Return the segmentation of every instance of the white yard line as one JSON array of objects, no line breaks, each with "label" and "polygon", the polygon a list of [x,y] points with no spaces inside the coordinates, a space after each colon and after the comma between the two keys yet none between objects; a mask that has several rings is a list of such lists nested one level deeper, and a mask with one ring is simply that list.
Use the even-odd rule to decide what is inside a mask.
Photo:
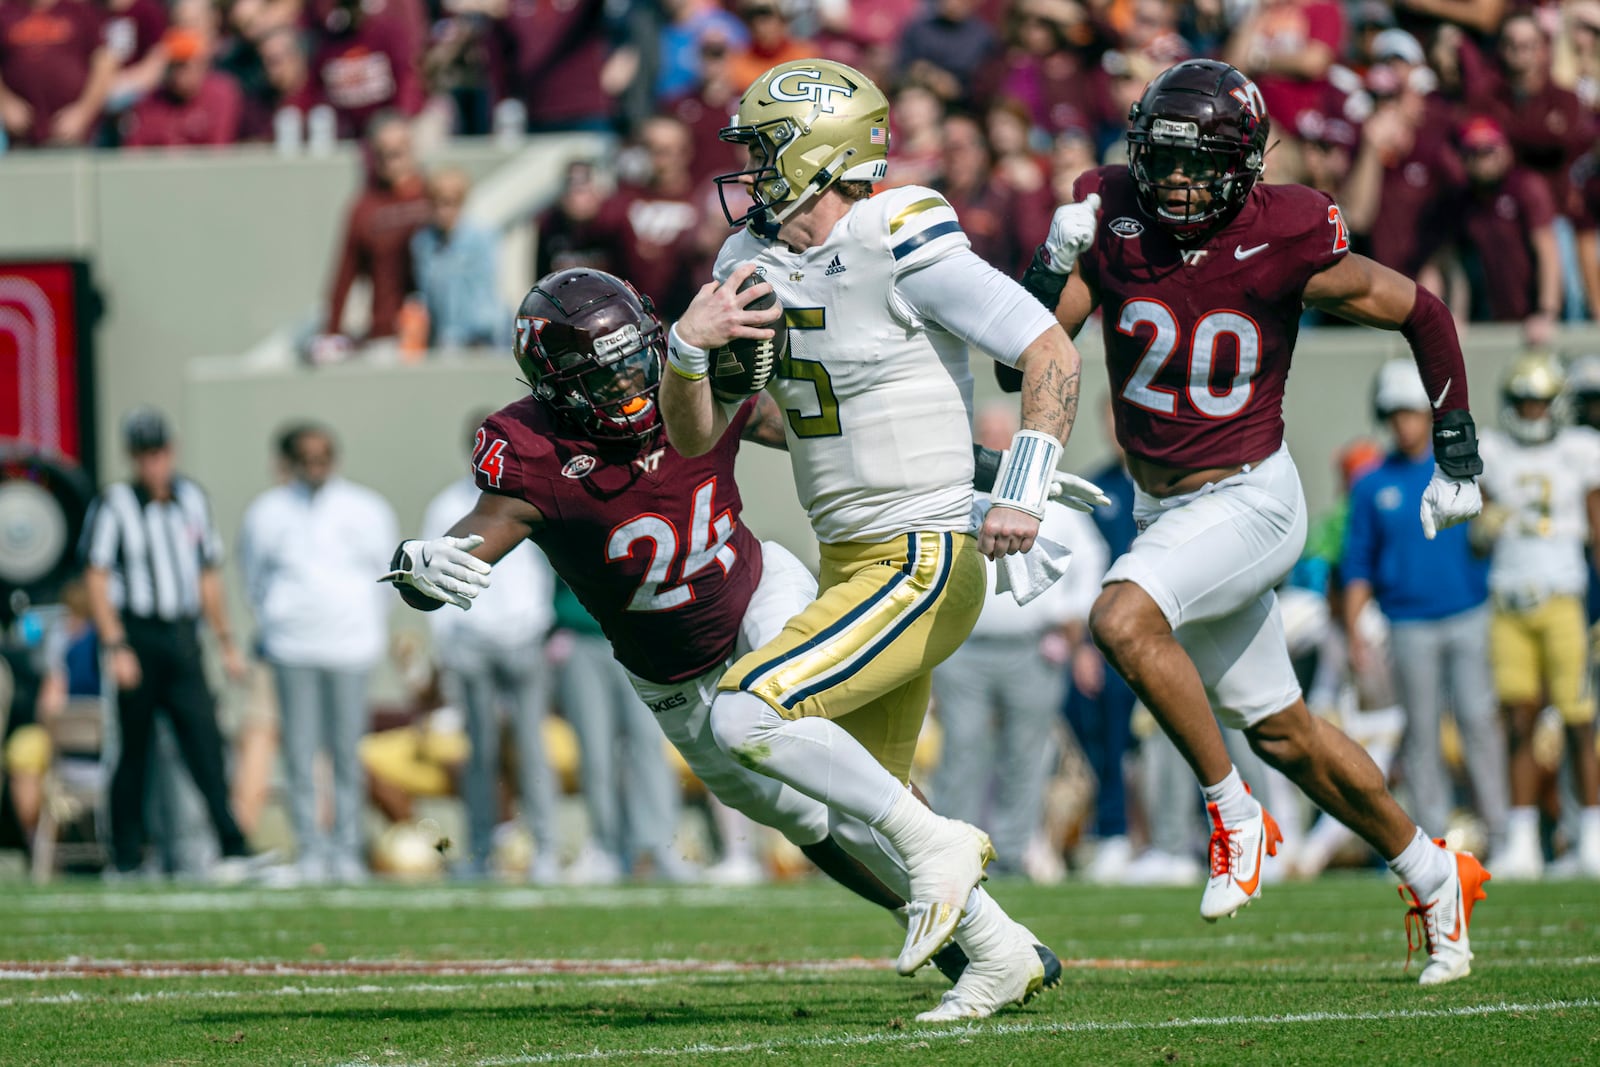
[{"label": "white yard line", "polygon": [[[662,1057],[767,1054],[796,1050],[891,1045],[1002,1036],[1144,1032],[1206,1028],[1339,1022],[1374,1022],[1416,1019],[1460,1018],[1600,1009],[1600,999],[1583,998],[1515,1003],[1503,1002],[1450,1008],[1355,1012],[1313,1012],[1267,1015],[1206,1016],[1154,1021],[1062,1022],[970,1024],[945,1028],[917,1028],[828,1037],[784,1039],[728,1045],[709,1044],[559,1052],[470,1060],[471,1067],[501,1067]],[[385,1061],[389,1067],[429,1067],[428,1060],[406,1065]],[[351,1062],[344,1067],[366,1067],[378,1061],[366,1059]]]}]

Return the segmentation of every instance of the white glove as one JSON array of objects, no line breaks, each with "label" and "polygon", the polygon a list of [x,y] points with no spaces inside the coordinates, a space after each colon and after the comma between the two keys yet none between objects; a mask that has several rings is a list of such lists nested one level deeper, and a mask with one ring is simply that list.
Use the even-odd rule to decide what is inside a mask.
[{"label": "white glove", "polygon": [[1057,470],[1052,473],[1049,499],[1077,511],[1088,513],[1097,505],[1106,506],[1111,503],[1110,499],[1099,487],[1085,479],[1063,471]]},{"label": "white glove", "polygon": [[1070,274],[1079,256],[1091,246],[1095,235],[1101,200],[1099,194],[1091,194],[1082,201],[1061,206],[1055,212],[1043,246],[1049,258],[1049,268],[1059,274]]},{"label": "white glove", "polygon": [[1433,475],[1423,494],[1420,516],[1425,539],[1433,540],[1439,530],[1464,522],[1479,514],[1483,505],[1481,493],[1475,478],[1457,478],[1446,474],[1436,466]]},{"label": "white glove", "polygon": [[473,599],[489,586],[490,565],[470,554],[471,550],[483,544],[483,536],[474,534],[463,538],[446,536],[429,540],[407,540],[400,547],[394,569],[378,580],[410,586],[430,598],[468,610]]}]

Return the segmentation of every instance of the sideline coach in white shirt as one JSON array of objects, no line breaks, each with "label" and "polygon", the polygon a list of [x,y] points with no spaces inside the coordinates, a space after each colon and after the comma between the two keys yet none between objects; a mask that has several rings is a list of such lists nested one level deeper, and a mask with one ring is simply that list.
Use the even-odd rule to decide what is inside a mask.
[{"label": "sideline coach in white shirt", "polygon": [[[359,882],[366,877],[359,832],[365,779],[357,748],[369,724],[367,693],[369,672],[386,650],[391,597],[372,577],[384,572],[399,531],[392,507],[376,492],[335,475],[336,444],[330,429],[308,423],[285,430],[278,443],[291,480],[259,495],[246,510],[239,553],[264,657],[274,668],[280,711],[282,750],[297,849],[296,876],[305,882]],[[331,841],[318,824],[313,762],[318,749],[327,748],[334,773],[334,825]]]},{"label": "sideline coach in white shirt", "polygon": [[249,850],[229,808],[221,739],[197,630],[203,614],[220,645],[228,675],[243,678],[244,666],[227,628],[220,574],[222,547],[206,495],[198,484],[176,472],[170,431],[163,416],[152,408],[137,408],[126,415],[122,430],[134,477],[106,487],[94,503],[84,530],[87,559],[86,583],[93,620],[117,694],[120,753],[110,786],[111,851],[115,870],[127,874],[140,868],[146,829],[144,803],[156,713],[168,715],[184,761],[209,811],[224,861],[212,875],[223,879],[241,875]]}]

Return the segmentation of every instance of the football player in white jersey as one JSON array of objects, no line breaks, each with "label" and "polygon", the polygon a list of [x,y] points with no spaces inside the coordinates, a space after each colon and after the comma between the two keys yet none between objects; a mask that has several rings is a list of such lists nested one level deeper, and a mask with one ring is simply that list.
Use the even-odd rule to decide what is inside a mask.
[{"label": "football player in white jersey", "polygon": [[[708,351],[737,338],[770,339],[775,313],[749,309],[750,301],[775,291],[790,344],[770,389],[786,416],[786,436],[799,491],[821,545],[821,595],[774,640],[743,657],[723,676],[711,715],[717,742],[742,763],[826,803],[839,821],[836,836],[849,849],[852,824],[886,841],[903,864],[873,871],[911,903],[908,933],[897,967],[910,975],[954,937],[972,960],[961,980],[922,1021],[981,1017],[1036,993],[1043,977],[1032,945],[973,892],[993,854],[987,835],[967,824],[934,815],[906,789],[912,754],[929,700],[932,669],[968,637],[988,591],[982,554],[995,558],[1032,547],[1058,457],[1076,412],[1079,356],[1064,332],[1025,290],[974,255],[952,208],[931,189],[909,186],[871,197],[871,184],[886,177],[889,130],[888,98],[862,73],[830,60],[806,60],[774,66],[747,90],[723,139],[747,146],[750,169],[716,179],[723,194],[742,187],[754,204],[729,222],[744,227],[724,244],[709,282],[672,330],[660,404],[669,437],[679,452],[693,456],[713,447],[729,424],[729,410],[711,392]],[[970,343],[1023,374],[1022,426],[1000,464],[990,509],[973,536]],[[1076,480],[1069,494],[1082,510],[1105,499],[1092,485]],[[885,853],[862,845],[856,857],[871,868]],[[765,280],[740,294],[738,285],[757,272]]]},{"label": "football player in white jersey", "polygon": [[1492,603],[1491,655],[1497,693],[1508,723],[1511,799],[1505,852],[1496,859],[1498,876],[1534,880],[1542,874],[1543,860],[1536,803],[1537,777],[1532,740],[1537,717],[1546,705],[1553,705],[1562,717],[1582,811],[1577,867],[1587,876],[1600,878],[1600,761],[1596,757],[1594,727],[1595,703],[1590,684],[1584,599],[1589,581],[1584,541],[1600,546],[1600,434],[1588,428],[1559,425],[1553,407],[1565,384],[1560,366],[1550,355],[1527,355],[1516,361],[1504,380],[1501,429],[1483,435],[1485,512],[1473,532],[1492,552],[1489,580]]}]

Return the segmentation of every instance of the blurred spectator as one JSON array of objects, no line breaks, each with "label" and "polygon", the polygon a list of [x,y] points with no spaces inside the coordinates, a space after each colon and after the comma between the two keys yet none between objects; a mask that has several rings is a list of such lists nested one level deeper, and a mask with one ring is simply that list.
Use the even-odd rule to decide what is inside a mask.
[{"label": "blurred spectator", "polygon": [[[369,672],[383,654],[387,641],[387,616],[392,600],[375,578],[386,571],[391,548],[397,541],[397,521],[390,506],[376,492],[336,476],[336,446],[330,429],[303,423],[284,432],[277,443],[291,479],[258,495],[245,512],[240,535],[241,566],[264,658],[273,666],[279,702],[283,764],[298,858],[284,878],[309,884],[364,881],[360,817],[365,791],[357,747],[368,728],[367,685]],[[326,749],[332,766],[334,819],[331,840],[318,820],[316,754]]]},{"label": "blurred spectator", "polygon": [[[713,0],[663,0],[662,6],[668,21],[661,27],[657,40],[659,50],[654,91],[657,102],[670,100],[692,90],[701,76],[701,45],[708,38],[721,40],[730,53],[743,50],[749,42],[748,32],[743,23]],[[747,84],[734,86],[735,92],[742,95]]]},{"label": "blurred spectator", "polygon": [[1363,73],[1374,60],[1374,46],[1377,38],[1385,31],[1397,28],[1393,6],[1385,0],[1363,0],[1348,11],[1351,35],[1347,51],[1359,73]]},{"label": "blurred spectator", "polygon": [[1465,122],[1458,138],[1470,186],[1461,209],[1461,230],[1465,249],[1473,253],[1477,279],[1474,303],[1490,321],[1523,322],[1525,339],[1530,346],[1544,347],[1552,340],[1561,300],[1560,260],[1552,224],[1555,214],[1546,183],[1516,164],[1504,131],[1492,118],[1476,117]]},{"label": "blurred spectator", "polygon": [[[1348,226],[1373,259],[1416,280],[1432,257],[1452,240],[1458,224],[1454,214],[1465,177],[1450,145],[1448,107],[1441,98],[1424,94],[1418,72],[1425,70],[1396,55],[1374,66],[1366,80],[1375,108],[1361,129],[1359,148],[1339,202]],[[1415,40],[1394,30],[1393,49],[1415,46]]]},{"label": "blurred spectator", "polygon": [[504,333],[508,316],[500,303],[497,273],[498,245],[494,234],[476,223],[461,219],[462,209],[471,185],[466,173],[452,167],[436,172],[427,182],[432,213],[429,222],[412,234],[410,245],[417,290],[428,312],[432,346],[449,347],[496,344]]},{"label": "blurred spectator", "polygon": [[1315,111],[1305,111],[1300,114],[1297,131],[1302,150],[1302,183],[1338,199],[1349,176],[1359,138],[1356,128],[1342,117]]},{"label": "blurred spectator", "polygon": [[1571,175],[1578,211],[1574,222],[1576,247],[1580,273],[1591,318],[1600,320],[1600,145],[1596,147],[1575,162]]},{"label": "blurred spectator", "polygon": [[815,53],[808,42],[798,41],[791,36],[789,20],[777,0],[740,0],[736,10],[748,29],[749,39],[747,46],[731,56],[729,76],[734,85],[748,87],[767,70],[779,64],[811,57]]},{"label": "blurred spectator", "polygon": [[104,41],[116,59],[117,68],[107,100],[106,110],[113,113],[123,111],[159,86],[168,68],[163,38],[168,26],[168,9],[163,0],[105,0]]},{"label": "blurred spectator", "polygon": [[615,103],[601,87],[601,74],[608,52],[604,0],[565,0],[553,4],[539,0],[510,0],[501,23],[506,70],[504,95],[520,100],[526,108],[528,129],[535,132],[581,129],[608,130]]},{"label": "blurred spectator", "polygon": [[[295,146],[303,139],[306,117],[318,101],[309,65],[309,53],[300,31],[289,26],[268,31],[254,46],[262,68],[262,81],[256,91],[246,95],[242,112],[240,139],[244,141],[271,141],[283,137]],[[279,123],[288,124],[287,132],[279,133]]]},{"label": "blurred spectator", "polygon": [[947,103],[968,102],[978,73],[1000,46],[993,28],[976,14],[978,0],[934,0],[928,14],[908,25],[901,39],[898,66],[900,79],[925,86]]},{"label": "blurred spectator", "polygon": [[1098,130],[1104,122],[1107,97],[1107,77],[1097,61],[1078,48],[1069,47],[1074,35],[1084,37],[1090,33],[1086,11],[1078,5],[1057,0],[1026,0],[1013,7],[1006,21],[1006,50],[992,57],[982,75],[982,94],[989,98],[1004,98],[1021,103],[1028,124],[1053,134],[1068,129]]},{"label": "blurred spectator", "polygon": [[1032,149],[1030,124],[1026,108],[1016,101],[1002,98],[992,102],[985,113],[984,127],[994,160],[992,173],[994,178],[1021,196],[1039,202],[1044,215],[1042,222],[1048,227],[1050,210],[1055,206],[1049,200],[1047,163]]},{"label": "blurred spectator", "polygon": [[993,176],[988,145],[977,121],[962,114],[944,120],[944,170],[933,186],[942,193],[956,211],[975,253],[1004,273],[1017,278],[1030,259],[1041,234],[1048,230],[1052,208],[1048,187],[1041,185],[1030,194],[1022,194]]},{"label": "blurred spectator", "polygon": [[1292,136],[1302,112],[1326,107],[1330,88],[1328,73],[1343,49],[1344,11],[1336,0],[1265,0],[1234,30],[1223,57],[1256,81],[1276,131]]},{"label": "blurred spectator", "polygon": [[733,75],[728,42],[719,29],[713,28],[701,37],[699,77],[693,88],[665,103],[660,110],[682,122],[690,130],[694,163],[694,183],[701,186],[712,177],[742,169],[746,164],[744,147],[721,141],[719,133],[737,110],[739,99],[748,83],[739,82]]},{"label": "blurred spectator", "polygon": [[[204,490],[178,472],[170,430],[162,414],[142,407],[124,417],[123,435],[134,478],[108,486],[96,500],[86,525],[88,603],[116,690],[116,711],[120,749],[108,800],[115,874],[128,875],[140,868],[146,832],[145,803],[150,747],[158,714],[166,717],[177,739],[182,758],[205,803],[224,859],[212,872],[220,880],[238,880],[248,872],[249,850],[230,810],[215,704],[206,679],[198,628],[202,616],[220,645],[227,674],[237,681],[246,671],[228,627],[220,573],[222,546]],[[159,766],[157,773],[170,774],[175,769]]]},{"label": "blurred spectator", "polygon": [[1499,76],[1468,87],[1467,102],[1473,110],[1495,117],[1507,134],[1519,164],[1538,174],[1549,184],[1552,201],[1559,210],[1566,208],[1566,172],[1575,158],[1593,145],[1595,137],[1594,119],[1574,92],[1556,85],[1551,79],[1551,40],[1537,19],[1528,13],[1508,17],[1498,36],[1500,67]]},{"label": "blurred spectator", "polygon": [[1102,57],[1102,66],[1108,77],[1107,91],[1109,95],[1107,114],[1108,126],[1101,134],[1098,145],[1107,164],[1126,161],[1126,147],[1125,136],[1129,112],[1133,104],[1139,100],[1145,87],[1166,66],[1138,53],[1119,51],[1108,51]]},{"label": "blurred spectator", "polygon": [[677,318],[700,285],[701,274],[687,268],[699,257],[698,235],[706,204],[697,191],[693,177],[693,152],[689,129],[675,117],[657,116],[647,120],[638,133],[638,152],[644,175],[636,182],[623,182],[600,210],[599,225],[621,269],[619,273],[654,301],[663,317]]},{"label": "blurred spectator", "polygon": [[615,273],[614,250],[599,215],[607,197],[594,165],[591,161],[574,161],[568,164],[562,192],[556,203],[537,219],[535,277],[541,277],[553,271],[586,266]]},{"label": "blurred spectator", "polygon": [[432,210],[413,150],[412,136],[406,122],[397,116],[379,116],[367,137],[367,153],[370,160],[370,180],[348,211],[329,296],[324,336],[341,336],[345,305],[353,282],[360,276],[370,280],[372,302],[367,339],[386,338],[396,334],[396,317],[407,294],[414,289],[409,245],[412,234],[428,221]]},{"label": "blurred spectator", "polygon": [[212,69],[213,40],[193,30],[174,28],[162,39],[168,63],[161,87],[139,101],[121,121],[122,144],[129,147],[224,145],[238,141],[243,101],[239,87],[228,74]]},{"label": "blurred spectator", "polygon": [[892,128],[890,141],[888,179],[880,186],[884,188],[906,185],[932,185],[942,168],[944,106],[940,98],[924,86],[913,84],[902,87],[893,99],[891,107]]},{"label": "blurred spectator", "polygon": [[1374,599],[1389,621],[1394,678],[1407,723],[1397,763],[1411,796],[1411,811],[1429,834],[1444,834],[1452,809],[1452,792],[1442,752],[1440,729],[1446,691],[1463,741],[1462,749],[1479,814],[1488,825],[1491,840],[1497,848],[1505,830],[1507,786],[1504,743],[1496,718],[1488,655],[1487,566],[1472,550],[1465,524],[1441,530],[1433,541],[1425,540],[1417,517],[1422,495],[1435,470],[1431,446],[1432,404],[1411,360],[1395,360],[1382,366],[1374,387],[1374,409],[1393,435],[1393,449],[1381,464],[1353,485],[1341,568],[1345,586],[1343,622],[1351,666],[1358,675],[1371,673],[1373,653],[1360,620],[1366,605]]},{"label": "blurred spectator", "polygon": [[[1136,699],[1132,690],[1104,658],[1092,640],[1075,634],[1062,711],[1097,781],[1092,831],[1099,845],[1087,874],[1092,881],[1109,884],[1122,881],[1132,857],[1128,821],[1128,796],[1123,762],[1132,744],[1132,720]],[[1090,513],[1112,561],[1124,554],[1138,532],[1133,517],[1135,486],[1124,465],[1124,454],[1115,437],[1109,396],[1103,405],[1104,435],[1111,454],[1104,465],[1087,475],[1112,501]],[[1146,867],[1161,868],[1164,858],[1159,855],[1147,858]]]},{"label": "blurred spectator", "polygon": [[337,114],[339,137],[349,138],[365,136],[376,117],[387,110],[414,117],[420,110],[425,99],[418,65],[420,57],[414,35],[398,8],[372,7],[360,0],[335,0],[322,21],[312,67],[320,96]]},{"label": "blurred spectator", "polygon": [[576,884],[610,884],[620,880],[633,859],[652,859],[658,877],[683,881],[691,872],[672,847],[682,797],[676,776],[666,758],[662,736],[648,707],[640,700],[598,625],[563,582],[557,582],[554,602],[556,629],[549,646],[556,665],[557,698],[562,711],[579,738],[581,786],[589,819],[590,838],[566,872],[567,880]]},{"label": "blurred spectator", "polygon": [[[502,714],[516,741],[522,818],[538,849],[527,874],[537,884],[553,883],[559,872],[556,825],[557,787],[541,741],[550,690],[541,646],[553,620],[553,572],[537,546],[525,541],[495,565],[493,585],[475,600],[470,611],[442,610],[429,615],[435,653],[444,675],[442,682],[447,697],[464,712],[470,748],[460,789],[467,808],[470,875],[487,876],[498,816]],[[471,476],[464,476],[443,489],[427,506],[421,532],[423,537],[441,536],[474,508],[480,494]],[[470,418],[464,443],[468,456],[474,453],[478,428],[490,412],[483,411]]]},{"label": "blurred spectator", "polygon": [[1193,49],[1178,30],[1180,4],[1167,0],[1132,0],[1121,8],[1127,14],[1118,27],[1118,43],[1123,51],[1140,55],[1154,62],[1159,70],[1191,57]]},{"label": "blurred spectator", "polygon": [[1098,165],[1093,142],[1086,131],[1068,130],[1055,137],[1051,158],[1051,194],[1055,204],[1072,203],[1072,189],[1078,177]]},{"label": "blurred spectator", "polygon": [[1600,109],[1600,0],[1570,0],[1562,5],[1561,14],[1562,21],[1552,68],[1552,76],[1557,84],[1574,91],[1584,106],[1592,113]]},{"label": "blurred spectator", "polygon": [[[68,582],[61,591],[62,612],[43,634],[37,694],[26,682],[25,675],[36,672],[16,670],[29,655],[25,646],[13,645],[1,652],[0,679],[10,664],[14,688],[10,693],[11,704],[5,725],[3,774],[6,788],[27,848],[32,845],[44,799],[45,777],[57,758],[50,728],[74,696],[99,703],[103,692],[99,662],[100,650],[84,581],[80,578]],[[5,686],[0,683],[0,700],[5,700]]]},{"label": "blurred spectator", "polygon": [[[1048,779],[1058,757],[1052,733],[1064,683],[1064,666],[1076,645],[1087,640],[1086,621],[1107,564],[1105,545],[1087,515],[1056,506],[1048,510],[1039,533],[1072,550],[1072,563],[1063,579],[1028,604],[1020,607],[1010,593],[991,594],[969,639],[933,672],[933,693],[943,737],[940,762],[933,778],[933,802],[943,814],[990,828],[1003,861],[1016,871],[1041,827]],[[974,441],[987,447],[1006,448],[1020,425],[1014,403],[994,403],[979,410],[974,421]]]},{"label": "blurred spectator", "polygon": [[0,119],[13,144],[32,146],[66,146],[92,144],[117,67],[117,57],[103,37],[103,10],[84,0],[0,0]]}]

